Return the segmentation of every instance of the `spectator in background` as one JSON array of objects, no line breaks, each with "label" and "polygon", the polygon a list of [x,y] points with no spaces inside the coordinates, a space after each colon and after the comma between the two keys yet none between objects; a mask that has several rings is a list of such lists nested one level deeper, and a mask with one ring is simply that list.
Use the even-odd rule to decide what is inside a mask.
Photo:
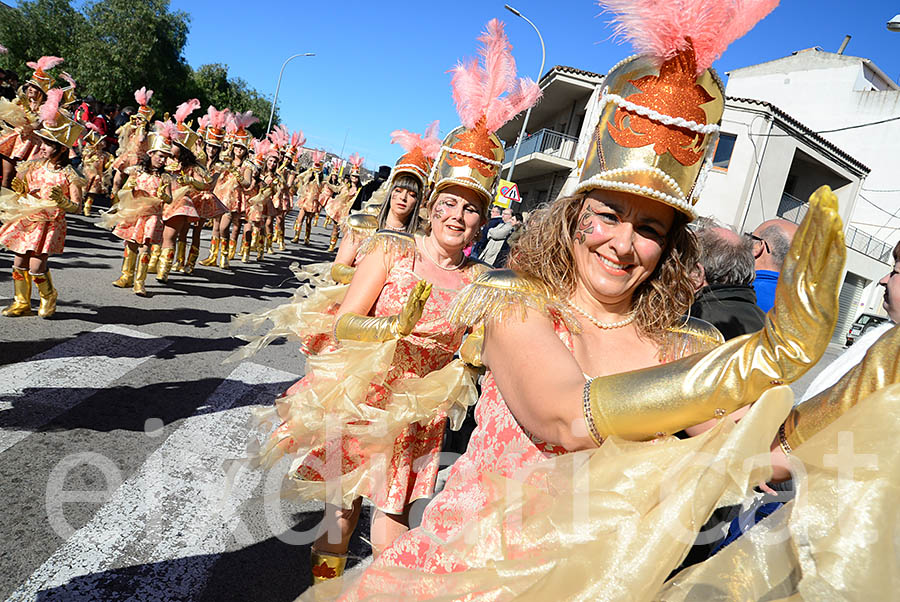
[{"label": "spectator in background", "polygon": [[757,304],[756,293],[751,285],[755,276],[755,264],[752,239],[740,236],[732,230],[701,218],[693,228],[699,244],[700,255],[694,277],[697,294],[691,309],[691,315],[711,323],[721,332],[726,340],[760,330],[764,324],[765,314]]},{"label": "spectator in background", "polygon": [[391,171],[391,167],[382,164],[379,168],[373,180],[365,184],[361,187],[351,208],[351,211],[359,211],[369,200],[374,193],[390,176]]},{"label": "spectator in background", "polygon": [[483,251],[488,239],[488,233],[490,229],[501,223],[502,208],[496,205],[492,205],[489,220],[483,227],[480,234],[471,251],[471,255],[477,258]]},{"label": "spectator in background", "polygon": [[523,217],[521,213],[515,212],[512,215],[512,231],[504,242],[500,251],[494,264],[495,267],[503,268],[506,267],[507,260],[511,249],[525,230]]},{"label": "spectator in background", "polygon": [[753,241],[753,252],[755,260],[756,277],[753,284],[756,293],[757,303],[764,312],[768,312],[774,304],[774,296],[779,274],[792,239],[798,226],[791,222],[780,219],[764,221],[749,236]]},{"label": "spectator in background", "polygon": [[17,74],[11,70],[4,70],[0,69],[0,98],[4,98],[10,100],[15,100],[17,89],[19,86],[19,82]]},{"label": "spectator in background", "polygon": [[488,231],[488,239],[484,249],[478,257],[483,262],[496,267],[497,263],[497,259],[503,246],[513,229],[513,214],[511,209],[507,208],[501,212],[501,221]]}]

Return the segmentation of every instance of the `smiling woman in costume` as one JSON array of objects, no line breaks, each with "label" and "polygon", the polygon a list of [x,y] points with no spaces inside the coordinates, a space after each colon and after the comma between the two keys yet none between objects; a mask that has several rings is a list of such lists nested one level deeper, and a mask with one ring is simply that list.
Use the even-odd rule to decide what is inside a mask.
[{"label": "smiling woman in costume", "polygon": [[[692,301],[689,273],[698,251],[686,224],[693,218],[704,166],[712,156],[724,103],[724,88],[709,66],[726,46],[774,8],[775,0],[738,3],[689,0],[662,5],[648,0],[612,0],[603,4],[619,13],[620,27],[644,53],[618,63],[605,78],[600,117],[574,196],[561,198],[534,215],[511,257],[511,271],[488,272],[458,296],[451,317],[470,327],[484,326],[484,346],[464,345],[464,358],[488,369],[476,414],[478,424],[464,456],[455,463],[445,488],[427,507],[420,527],[395,540],[345,593],[347,599],[401,596],[405,599],[709,599],[709,587],[723,585],[722,599],[757,599],[803,573],[789,539],[776,542],[777,558],[752,543],[720,564],[701,563],[686,584],[669,583],[672,598],[660,595],[667,577],[685,555],[699,527],[723,498],[740,495],[766,477],[786,478],[787,454],[825,429],[870,392],[900,378],[900,360],[885,352],[900,339],[895,328],[860,371],[811,403],[792,410],[790,390],[779,385],[797,380],[825,352],[837,314],[837,292],[846,251],[835,197],[826,187],[813,194],[808,215],[795,237],[765,329],[724,343],[712,326],[682,317]],[[828,563],[837,548],[826,546],[819,567],[840,577],[859,573],[858,565]],[[833,515],[834,499],[818,506],[809,521]],[[735,425],[738,410],[758,401]],[[686,429],[692,437],[681,441],[671,434]],[[753,573],[767,559],[775,565]]]}]

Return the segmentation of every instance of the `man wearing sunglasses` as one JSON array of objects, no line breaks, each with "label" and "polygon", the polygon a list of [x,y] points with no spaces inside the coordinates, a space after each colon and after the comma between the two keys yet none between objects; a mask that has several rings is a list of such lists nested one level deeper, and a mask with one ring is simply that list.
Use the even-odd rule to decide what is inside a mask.
[{"label": "man wearing sunglasses", "polygon": [[764,312],[768,312],[774,304],[774,296],[778,278],[792,239],[798,227],[796,224],[782,219],[774,219],[763,222],[751,233],[746,234],[753,242],[753,250],[755,261],[756,278],[753,282],[753,286],[756,292],[757,304]]}]

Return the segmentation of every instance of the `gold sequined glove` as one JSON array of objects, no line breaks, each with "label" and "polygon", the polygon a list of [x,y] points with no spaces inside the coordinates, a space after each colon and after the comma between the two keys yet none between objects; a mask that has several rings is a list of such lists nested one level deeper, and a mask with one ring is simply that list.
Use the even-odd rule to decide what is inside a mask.
[{"label": "gold sequined glove", "polygon": [[900,381],[900,326],[895,326],[880,337],[876,343],[870,347],[862,361],[841,378],[836,384],[795,407],[788,416],[781,428],[780,439],[782,449],[787,453],[826,427],[863,399],[875,391]]},{"label": "gold sequined glove", "polygon": [[761,331],[735,338],[708,352],[694,355],[660,366],[594,379],[585,384],[584,411],[588,429],[597,444],[610,434],[637,441],[673,433],[716,417],[721,417],[753,402],[768,388],[795,381],[820,359],[826,349],[838,316],[838,291],[846,253],[837,199],[828,187],[822,187],[811,196],[807,215],[796,233],[780,274],[773,306]]},{"label": "gold sequined glove", "polygon": [[18,177],[14,177],[11,183],[11,189],[17,194],[21,196],[26,194],[27,192],[26,186],[24,180]]},{"label": "gold sequined glove", "polygon": [[410,334],[421,317],[426,302],[430,294],[432,285],[423,281],[419,281],[412,290],[404,306],[399,314],[382,317],[372,317],[349,313],[342,314],[335,324],[335,338],[339,340],[348,340],[372,342],[382,342],[402,338]]},{"label": "gold sequined glove", "polygon": [[156,196],[165,204],[171,203],[173,199],[169,191],[170,187],[169,182],[164,180],[159,185],[156,192]]},{"label": "gold sequined glove", "polygon": [[54,186],[49,193],[49,198],[61,209],[66,212],[75,212],[78,208],[78,203],[70,200],[66,197],[61,187],[57,186]]},{"label": "gold sequined glove", "polygon": [[484,325],[482,324],[476,328],[467,336],[459,350],[460,359],[470,366],[477,368],[483,367],[482,354],[485,332]]},{"label": "gold sequined glove", "polygon": [[331,277],[337,284],[349,284],[352,279],[355,272],[356,268],[336,262],[332,264],[331,271]]}]

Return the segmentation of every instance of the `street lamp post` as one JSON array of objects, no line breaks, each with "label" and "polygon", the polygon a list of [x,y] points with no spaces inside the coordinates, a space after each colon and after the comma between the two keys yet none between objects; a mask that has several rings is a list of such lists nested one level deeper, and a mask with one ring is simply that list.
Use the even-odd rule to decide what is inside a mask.
[{"label": "street lamp post", "polygon": [[285,60],[281,68],[278,79],[275,94],[273,100],[267,127],[266,134],[270,132],[275,109],[280,89],[280,86],[284,70],[287,64],[292,60],[299,57],[306,57],[315,56],[315,53],[299,53],[289,57],[289,58]]},{"label": "street lamp post", "polygon": [[900,32],[900,14],[898,14],[889,21],[887,23],[887,29],[893,32]]},{"label": "street lamp post", "polygon": [[[515,166],[519,153],[521,143],[526,133],[526,129],[532,108],[529,107],[523,119],[523,124],[516,143],[512,160],[506,178],[512,182]],[[526,21],[536,32],[540,40],[542,52],[542,58],[540,70],[538,74],[537,81],[539,83],[544,70],[545,58],[545,47],[543,39],[540,32],[533,22],[516,9],[507,4],[504,6],[510,12]]]}]

